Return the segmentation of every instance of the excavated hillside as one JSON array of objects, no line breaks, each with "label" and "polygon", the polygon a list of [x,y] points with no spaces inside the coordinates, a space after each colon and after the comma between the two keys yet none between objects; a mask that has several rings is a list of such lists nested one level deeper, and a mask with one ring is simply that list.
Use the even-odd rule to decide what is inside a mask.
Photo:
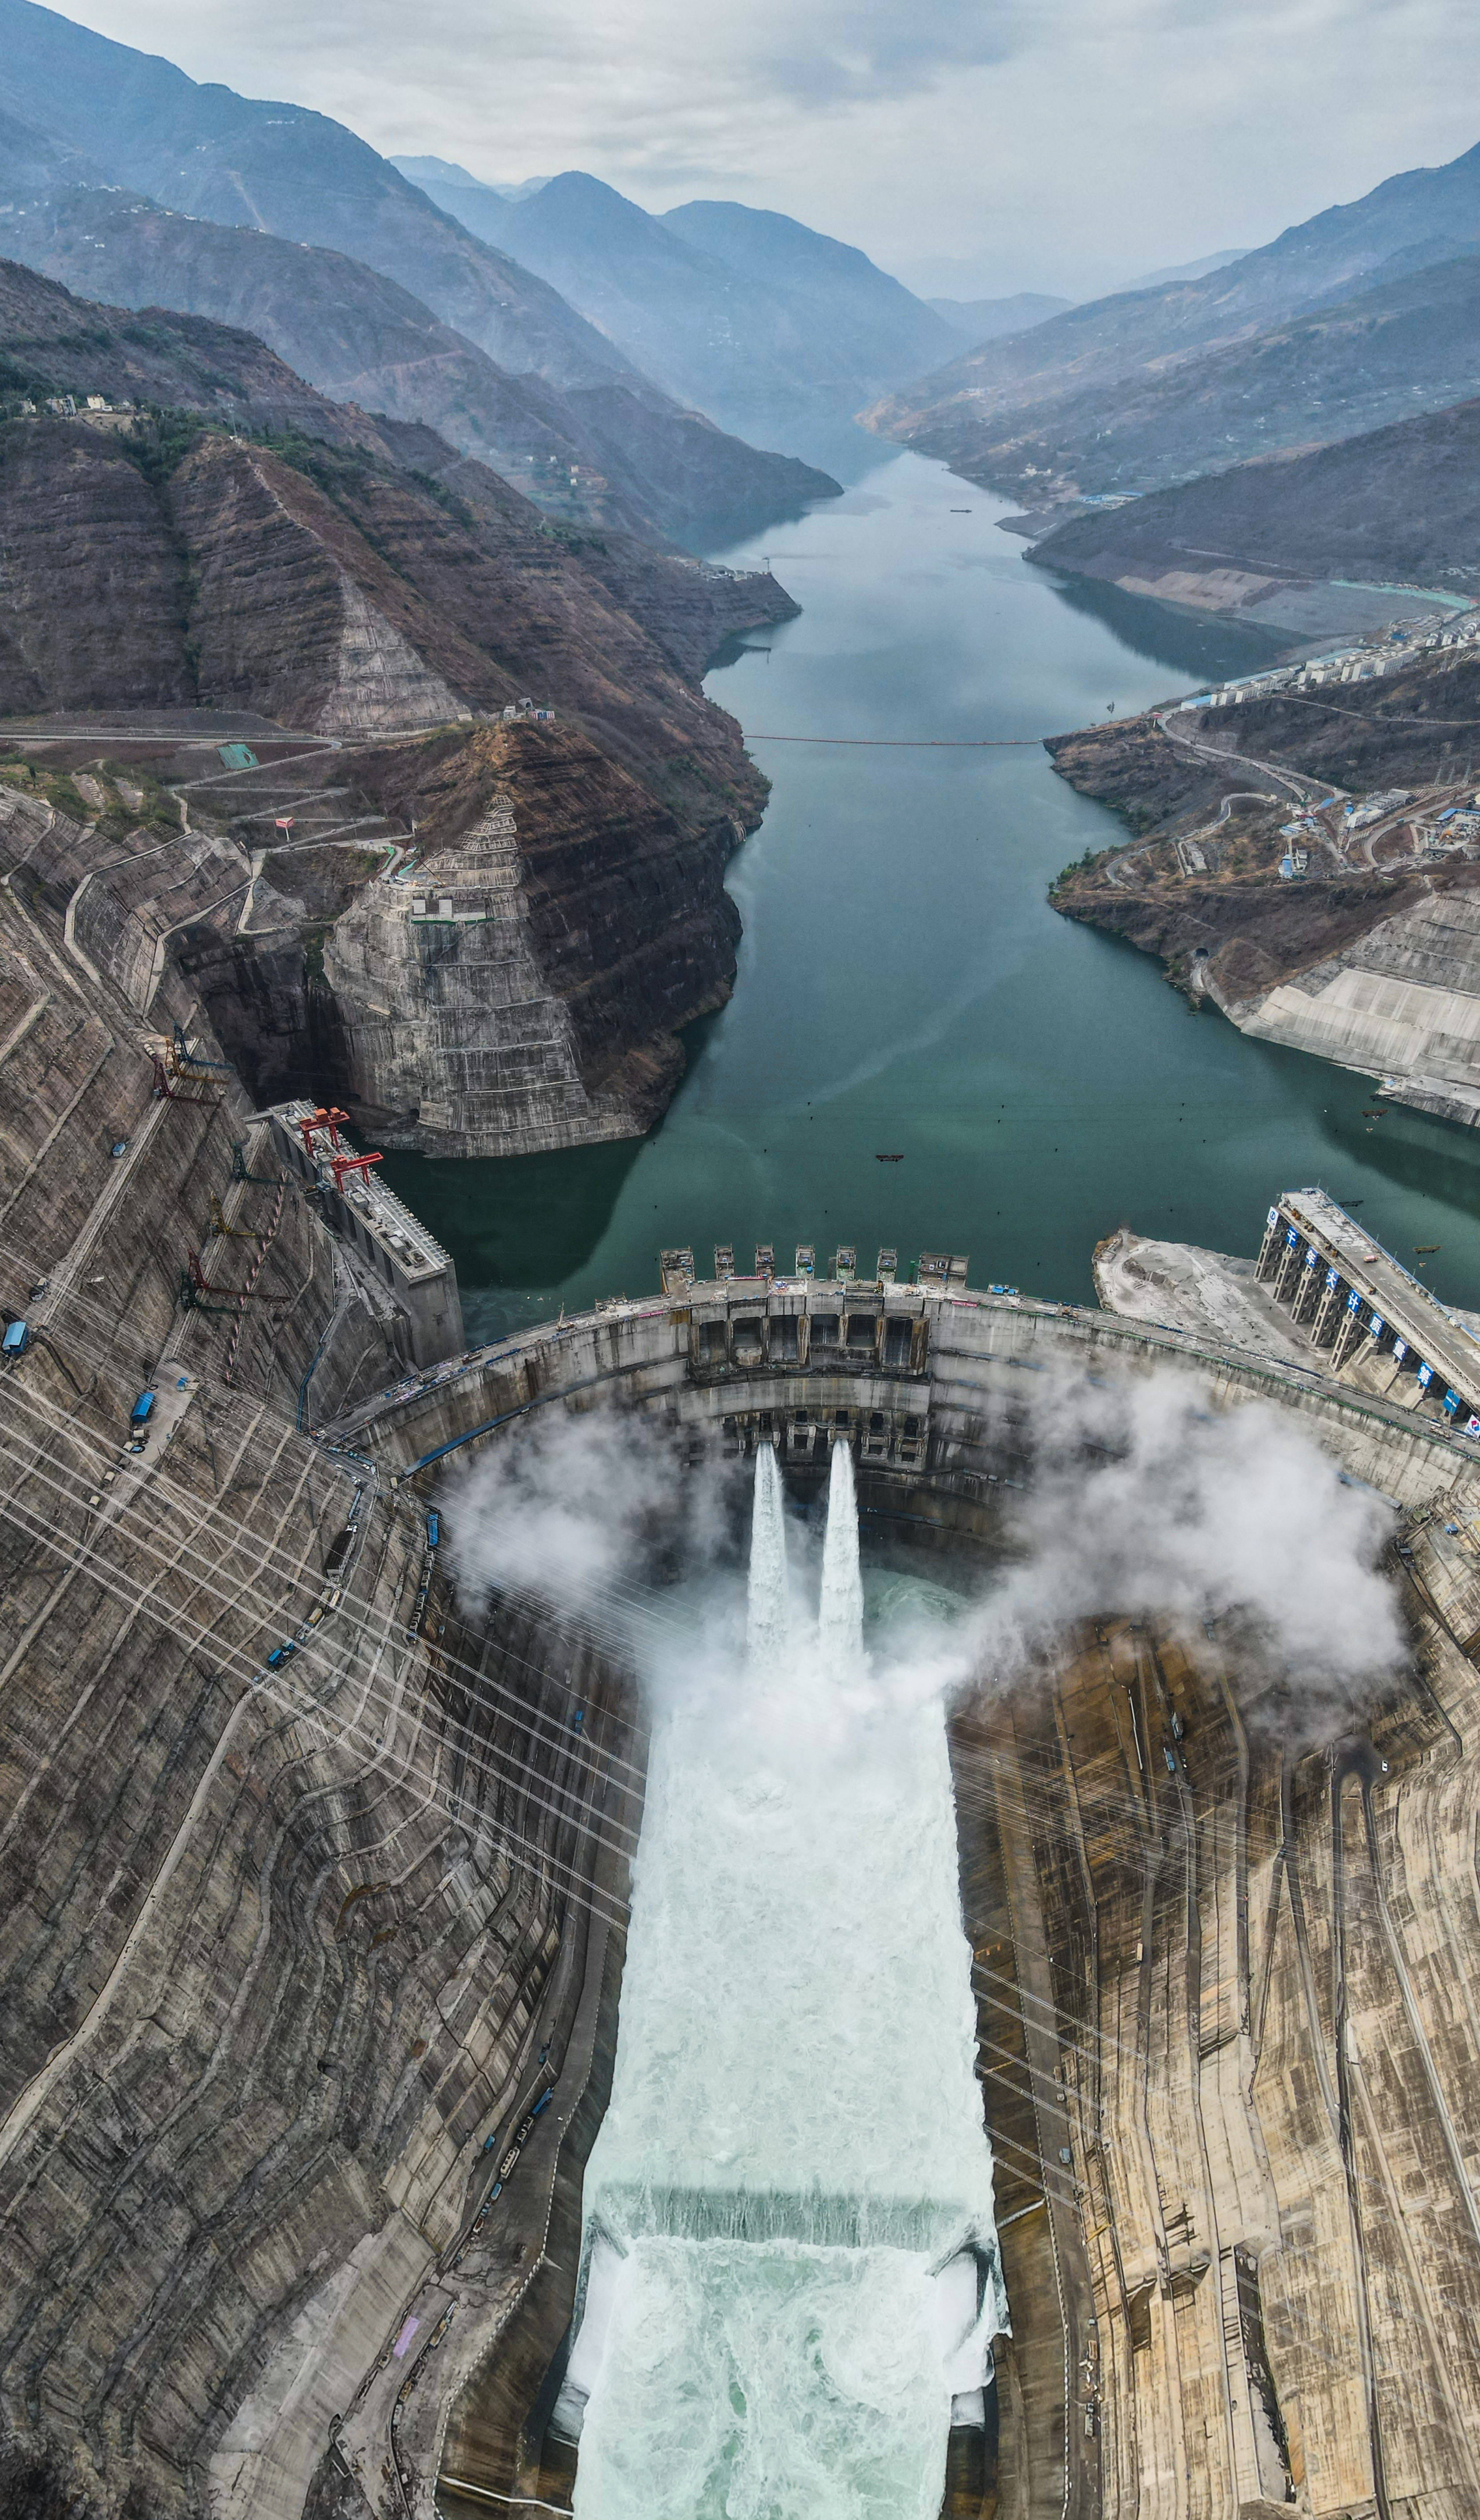
[{"label": "excavated hillside", "polygon": [[1065,869],[1050,890],[1053,907],[1158,955],[1176,984],[1221,1008],[1243,1030],[1313,1052],[1380,1079],[1391,1098],[1473,1124],[1480,1111],[1480,869],[1469,837],[1455,841],[1450,822],[1468,810],[1480,749],[1480,664],[1471,649],[1434,649],[1376,680],[1340,683],[1338,699],[1283,690],[1220,708],[1161,710],[1054,740],[1047,748],[1073,787],[1120,809],[1138,838]]},{"label": "excavated hillside", "polygon": [[[142,913],[100,876],[91,832],[0,789],[0,1301],[30,1342],[6,1368],[0,1548],[0,2508],[45,2520],[296,2516],[357,2389],[396,2338],[402,2302],[460,2242],[482,2146],[515,2121],[541,2067],[584,2081],[582,1992],[608,1964],[585,1824],[603,1752],[629,1744],[626,1685],[578,1636],[546,1638],[515,1607],[466,1628],[413,1499],[354,1453],[311,1440],[301,1428],[405,1371],[395,1315],[281,1166],[179,974],[167,967],[141,1023]],[[170,873],[207,914],[241,878],[224,851],[177,831]],[[503,2233],[491,2288],[516,2281],[538,2239]],[[129,1411],[142,1385],[157,1393],[145,1439],[130,1446]],[[274,1669],[266,1657],[297,1629],[298,1650]]]},{"label": "excavated hillside", "polygon": [[[242,775],[207,794],[164,743],[160,775],[187,779],[193,822],[233,853],[250,887],[225,925],[174,921],[175,938],[255,1092],[334,1094],[392,1143],[459,1153],[517,1151],[642,1132],[682,1074],[681,1027],[724,1001],[734,977],[738,921],[722,880],[730,853],[759,820],[767,790],[731,719],[702,698],[698,676],[725,637],[796,608],[769,575],[722,572],[634,539],[555,529],[508,482],[423,428],[327,405],[250,337],[187,318],[94,307],[12,266],[0,266],[0,338],[32,402],[69,395],[77,414],[32,408],[0,425],[0,521],[8,597],[0,624],[0,715],[39,733],[57,713],[109,720],[101,760],[136,713],[204,710],[314,739],[295,785],[316,801],[305,823],[292,777]],[[466,892],[470,834],[506,786],[528,857],[502,850],[495,881]],[[458,916],[445,932],[433,923],[446,884],[458,888]],[[418,886],[437,885],[434,902],[395,877],[415,842]]]}]

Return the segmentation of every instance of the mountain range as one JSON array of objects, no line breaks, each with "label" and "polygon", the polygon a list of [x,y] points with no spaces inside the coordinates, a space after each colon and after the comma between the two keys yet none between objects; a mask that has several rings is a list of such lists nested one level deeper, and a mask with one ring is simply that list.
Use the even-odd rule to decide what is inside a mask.
[{"label": "mountain range", "polygon": [[425,422],[464,452],[493,467],[561,519],[700,545],[713,531],[744,531],[832,492],[831,478],[792,458],[759,452],[640,383],[618,377],[561,390],[537,374],[511,375],[391,279],[332,248],[297,245],[255,228],[228,226],[167,210],[126,189],[67,186],[38,198],[0,202],[0,249],[79,292],[133,306],[164,306],[251,331],[324,395],[400,420]]},{"label": "mountain range", "polygon": [[695,543],[744,532],[837,490],[817,469],[744,445],[655,384],[544,280],[471,233],[340,124],[297,106],[250,101],[89,31],[27,0],[0,0],[7,98],[0,122],[4,242],[20,258],[93,292],[103,279],[115,301],[154,302],[251,325],[328,392],[360,394],[400,418],[426,420],[574,519],[604,522]]},{"label": "mountain range", "polygon": [[[1076,306],[1017,336],[981,344],[876,405],[866,417],[875,429],[945,460],[981,483],[1031,492],[1037,501],[1085,491],[1149,487],[1268,445],[1354,432],[1394,417],[1382,395],[1400,388],[1403,357],[1414,354],[1408,409],[1460,399],[1480,382],[1480,349],[1459,266],[1480,244],[1480,147],[1443,167],[1398,174],[1356,202],[1332,208],[1213,271]],[[1370,321],[1377,364],[1369,388],[1362,327]]]},{"label": "mountain range", "polygon": [[[693,202],[656,217],[590,174],[571,171],[515,193],[482,184],[457,166],[415,177],[434,205],[554,286],[648,374],[737,428],[794,411],[850,409],[876,393],[884,380],[902,381],[940,361],[955,345],[954,328],[856,249],[786,217],[730,202]],[[425,171],[428,160],[408,158],[397,163]]]},{"label": "mountain range", "polygon": [[[621,536],[570,536],[487,468],[456,453],[425,427],[373,417],[320,395],[249,333],[154,307],[142,313],[79,298],[22,265],[0,261],[0,397],[16,416],[0,423],[0,541],[7,598],[0,623],[0,718],[20,711],[203,704],[253,708],[302,727],[328,723],[369,610],[383,627],[369,648],[397,660],[399,723],[490,709],[533,688],[580,715],[624,761],[673,758],[666,781],[687,777],[716,742],[739,753],[734,729],[695,690],[708,655],[733,631],[796,609],[773,579],[717,574]],[[340,634],[351,618],[361,626],[346,650]]]},{"label": "mountain range", "polygon": [[958,398],[906,437],[976,481],[1017,495],[1034,508],[1086,496],[1121,495],[1157,489],[1243,460],[1352,436],[1480,393],[1480,253],[1432,262],[1242,338],[1176,359],[1148,360],[1113,380],[1079,379],[1052,398],[984,418],[976,402]]}]

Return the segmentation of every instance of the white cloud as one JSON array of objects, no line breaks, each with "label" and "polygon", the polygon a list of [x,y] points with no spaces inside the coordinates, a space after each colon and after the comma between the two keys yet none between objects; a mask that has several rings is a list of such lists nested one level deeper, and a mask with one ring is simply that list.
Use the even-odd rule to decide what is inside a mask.
[{"label": "white cloud", "polygon": [[254,95],[289,96],[341,117],[383,151],[441,154],[498,181],[583,166],[657,209],[691,196],[721,194],[788,212],[862,245],[888,267],[933,254],[977,261],[985,288],[1096,291],[1154,266],[1268,236],[1412,164],[1442,162],[1479,138],[1480,19],[1466,0],[816,0],[803,12],[789,0],[427,0],[409,13],[395,0],[263,0],[249,13],[218,0],[83,0],[68,15]]}]

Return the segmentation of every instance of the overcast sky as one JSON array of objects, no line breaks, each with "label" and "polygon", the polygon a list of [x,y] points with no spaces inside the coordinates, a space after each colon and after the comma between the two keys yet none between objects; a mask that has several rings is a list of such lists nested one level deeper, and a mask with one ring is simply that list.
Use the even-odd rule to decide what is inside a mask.
[{"label": "overcast sky", "polygon": [[947,275],[921,269],[941,256],[961,260],[960,291],[995,294],[1031,287],[1080,295],[1223,248],[1251,245],[1411,165],[1443,162],[1480,140],[1480,11],[1473,0],[81,0],[63,14],[255,96],[291,98],[338,116],[386,154],[435,153],[498,182],[584,167],[656,210],[694,197],[729,197],[783,211],[861,245],[888,269],[944,292]]}]

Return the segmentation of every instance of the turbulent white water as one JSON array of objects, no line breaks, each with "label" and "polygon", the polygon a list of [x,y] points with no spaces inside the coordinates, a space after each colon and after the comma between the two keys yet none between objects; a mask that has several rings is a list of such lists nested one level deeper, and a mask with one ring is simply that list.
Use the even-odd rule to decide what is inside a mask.
[{"label": "turbulent white water", "polygon": [[[975,2021],[959,1893],[953,1797],[940,1703],[880,1684],[865,1665],[852,1464],[842,1444],[834,1452],[820,1625],[786,1612],[785,1538],[778,1465],[768,1445],[758,1456],[746,1662],[725,1665],[695,1642],[691,1666],[654,1675],[656,1716],[611,2100],[586,2174],[586,2317],[563,2404],[567,2421],[584,2412],[575,2507],[582,2520],[937,2520],[953,2395],[976,2389],[998,2317],[991,2166],[974,2068]],[[979,2287],[970,2243],[989,2272],[978,2317]]]}]

